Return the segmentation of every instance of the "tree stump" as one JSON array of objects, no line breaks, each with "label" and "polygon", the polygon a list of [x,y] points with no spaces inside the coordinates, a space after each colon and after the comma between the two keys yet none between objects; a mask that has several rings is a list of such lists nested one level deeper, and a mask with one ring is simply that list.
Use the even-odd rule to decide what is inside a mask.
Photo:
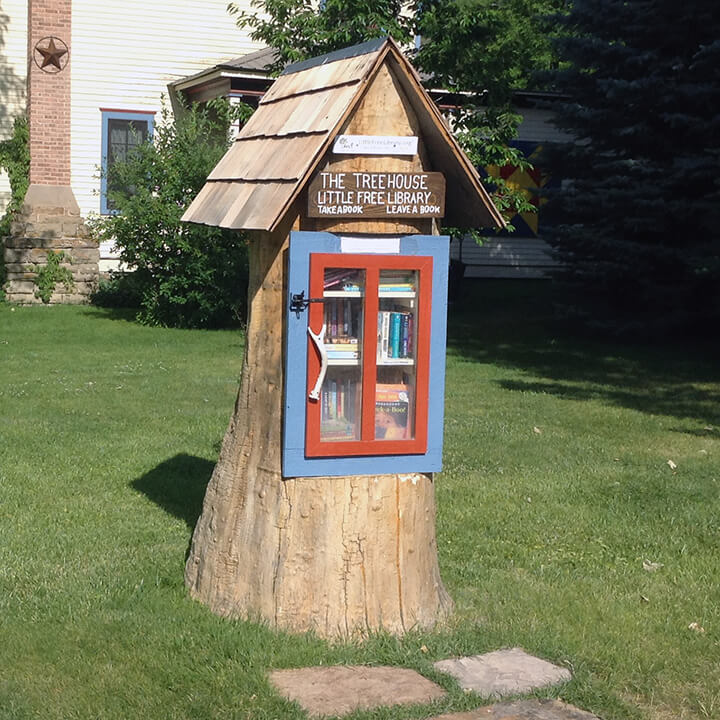
[{"label": "tree stump", "polygon": [[323,637],[346,637],[379,630],[400,634],[414,628],[429,628],[449,613],[453,604],[441,582],[437,559],[433,478],[424,474],[305,478],[281,478],[281,437],[283,402],[283,331],[287,293],[284,284],[285,251],[290,225],[273,233],[259,233],[250,240],[250,315],[240,391],[195,531],[184,576],[191,595],[219,615],[261,620],[275,627],[295,632],[314,631]]}]

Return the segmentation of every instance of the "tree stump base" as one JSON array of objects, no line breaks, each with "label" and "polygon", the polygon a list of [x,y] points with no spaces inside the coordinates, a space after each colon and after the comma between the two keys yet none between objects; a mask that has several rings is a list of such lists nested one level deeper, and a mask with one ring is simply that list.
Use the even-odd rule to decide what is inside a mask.
[{"label": "tree stump base", "polygon": [[[441,582],[436,553],[434,488],[431,479],[425,474],[283,479],[258,474],[252,483],[239,483],[242,499],[236,503],[237,511],[222,519],[235,529],[228,535],[211,522],[197,531],[185,576],[192,595],[220,615],[260,619],[275,627],[295,632],[313,631],[324,637],[350,637],[382,630],[398,635],[415,628],[428,629],[449,613],[453,605]],[[210,488],[211,503],[220,500]],[[195,551],[199,544],[202,554]]]}]

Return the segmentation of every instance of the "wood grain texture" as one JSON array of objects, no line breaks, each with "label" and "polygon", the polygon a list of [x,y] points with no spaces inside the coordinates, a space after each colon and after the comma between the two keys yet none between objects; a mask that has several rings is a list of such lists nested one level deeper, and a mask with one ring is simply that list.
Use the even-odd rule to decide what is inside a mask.
[{"label": "wood grain texture", "polygon": [[255,234],[250,245],[250,311],[240,391],[194,534],[184,576],[191,595],[222,616],[260,619],[276,627],[298,632],[312,630],[325,637],[361,636],[377,629],[399,634],[414,628],[430,628],[449,613],[453,605],[442,583],[437,560],[433,478],[424,474],[282,479],[281,472],[281,448],[284,320],[286,311],[285,252],[291,222],[286,222],[280,232]]},{"label": "wood grain texture", "polygon": [[[418,156],[406,156],[336,155],[328,153],[317,172],[416,172],[433,170],[426,152],[419,122],[405,92],[386,64],[382,64],[369,84],[366,91],[357,107],[338,134],[365,135],[419,136]],[[369,234],[432,233],[432,219],[407,218],[390,220],[380,219],[371,220],[336,218],[318,218],[307,221],[307,229],[322,230],[331,232]]]}]

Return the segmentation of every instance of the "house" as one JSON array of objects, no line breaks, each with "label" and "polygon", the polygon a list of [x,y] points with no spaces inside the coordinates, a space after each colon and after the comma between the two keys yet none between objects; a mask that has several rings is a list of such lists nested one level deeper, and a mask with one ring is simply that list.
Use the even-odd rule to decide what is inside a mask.
[{"label": "house", "polygon": [[[28,111],[31,137],[31,186],[25,201],[25,213],[17,221],[4,249],[8,283],[5,290],[10,301],[37,302],[31,266],[45,262],[48,251],[62,251],[74,258],[71,268],[76,277],[74,292],[58,292],[54,302],[84,302],[101,272],[117,266],[117,255],[107,242],[98,249],[90,239],[83,221],[93,215],[110,212],[101,170],[116,158],[122,158],[137,139],[149,136],[159,118],[164,95],[171,106],[179,95],[198,103],[219,96],[255,104],[271,83],[265,68],[272,59],[272,50],[262,48],[237,27],[226,9],[226,0],[179,0],[171,4],[154,5],[133,0],[4,0],[0,15],[0,139],[10,136],[14,117]],[[493,238],[480,249],[470,242],[453,243],[452,254],[471,267],[467,274],[526,276],[543,272],[551,263],[547,246],[531,231],[526,238],[518,234]],[[537,144],[554,133],[540,110],[527,108],[520,139]],[[0,173],[0,213],[9,201],[8,178]]]},{"label": "house", "polygon": [[[31,186],[26,197],[25,212],[6,245],[5,256],[8,278],[8,298],[20,302],[36,302],[28,264],[43,262],[47,250],[62,250],[74,256],[73,271],[77,276],[75,292],[64,294],[58,301],[84,301],[98,271],[97,249],[89,242],[82,220],[109,210],[100,171],[113,158],[121,157],[136,140],[151,133],[173,82],[193,76],[224,61],[260,49],[227,13],[227,0],[177,0],[172,3],[151,3],[129,0],[4,0],[0,9],[0,139],[10,136],[14,116],[28,112],[31,138]],[[9,199],[8,176],[0,176],[0,213]],[[100,270],[107,268],[112,258],[111,247],[100,247]]]}]

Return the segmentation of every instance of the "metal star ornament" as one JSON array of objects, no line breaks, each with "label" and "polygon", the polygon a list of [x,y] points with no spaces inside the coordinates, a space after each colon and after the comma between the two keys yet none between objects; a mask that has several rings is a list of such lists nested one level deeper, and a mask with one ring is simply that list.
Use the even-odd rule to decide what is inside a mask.
[{"label": "metal star ornament", "polygon": [[41,39],[35,46],[33,55],[36,65],[43,71],[47,73],[57,73],[63,70],[67,63],[69,58],[69,51],[67,45],[59,38],[53,36],[49,36]]}]

